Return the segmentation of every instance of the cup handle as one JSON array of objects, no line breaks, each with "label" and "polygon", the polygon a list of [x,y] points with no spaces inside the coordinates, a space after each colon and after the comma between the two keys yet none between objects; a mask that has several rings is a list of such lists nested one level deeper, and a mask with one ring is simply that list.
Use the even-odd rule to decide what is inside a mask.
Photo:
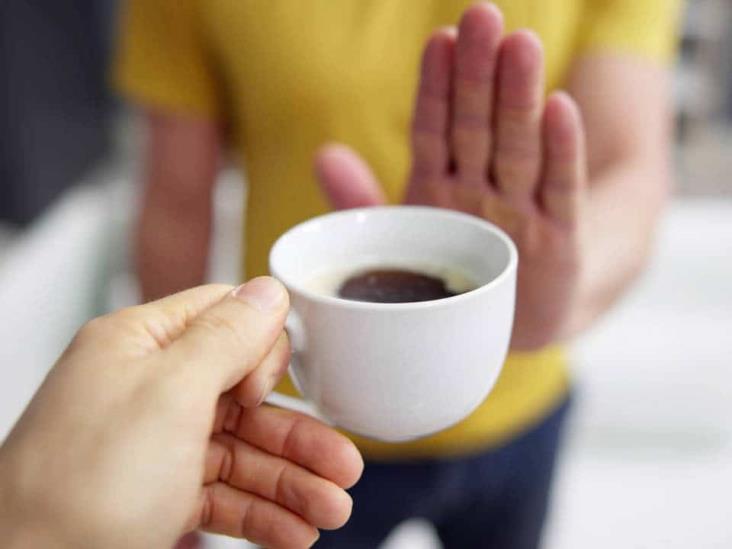
[{"label": "cup handle", "polygon": [[[307,415],[327,424],[332,426],[333,422],[321,414],[315,405],[303,398],[295,397],[276,392],[272,392],[265,398],[264,402],[277,407],[301,413]],[[288,333],[292,350],[292,356],[290,364],[288,368],[288,373],[294,385],[299,389],[299,385],[293,374],[293,364],[297,359],[297,353],[304,348],[304,333],[301,322],[299,318],[294,311],[290,311],[286,323],[285,327]]]},{"label": "cup handle", "polygon": [[272,392],[266,397],[264,402],[270,405],[300,413],[314,418],[322,422],[332,426],[334,424],[322,415],[313,404],[306,400],[301,398],[290,396],[276,392]]}]

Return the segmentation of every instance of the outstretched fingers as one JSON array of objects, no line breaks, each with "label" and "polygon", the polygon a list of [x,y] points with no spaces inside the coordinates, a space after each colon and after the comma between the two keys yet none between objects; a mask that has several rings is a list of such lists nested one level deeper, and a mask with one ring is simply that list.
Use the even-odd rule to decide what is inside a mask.
[{"label": "outstretched fingers", "polygon": [[544,159],[543,175],[541,184],[540,199],[543,210],[547,216],[559,223],[572,226],[576,223],[580,206],[580,201],[586,184],[585,145],[581,115],[578,107],[572,98],[564,92],[557,92],[548,99],[544,112],[543,125]]},{"label": "outstretched fingers", "polygon": [[461,184],[479,187],[486,183],[486,175],[490,161],[492,142],[492,125],[496,64],[503,31],[503,21],[501,11],[492,4],[476,4],[467,9],[460,21],[456,46],[452,104],[451,148],[456,167],[458,180]]},{"label": "outstretched fingers", "polygon": [[447,140],[449,127],[450,105],[450,87],[455,41],[455,28],[442,28],[433,33],[426,46],[423,54],[420,79],[412,122],[413,174],[415,180],[426,181],[444,177],[449,167],[449,149]]},{"label": "outstretched fingers", "polygon": [[504,197],[517,205],[532,200],[540,177],[542,155],[541,138],[542,115],[544,104],[543,50],[539,38],[531,31],[521,30],[510,35],[502,41],[499,57],[498,80],[495,119],[495,141],[492,171],[496,186]]}]

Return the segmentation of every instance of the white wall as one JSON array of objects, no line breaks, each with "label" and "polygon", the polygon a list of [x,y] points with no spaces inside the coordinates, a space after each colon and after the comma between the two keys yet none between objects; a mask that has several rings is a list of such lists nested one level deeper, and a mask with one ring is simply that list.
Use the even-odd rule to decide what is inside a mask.
[{"label": "white wall", "polygon": [[103,299],[107,246],[111,229],[105,222],[108,208],[105,191],[100,188],[82,187],[69,192],[58,205],[39,220],[30,230],[16,238],[10,246],[2,251],[3,256],[0,265],[0,440],[5,436],[55,360],[80,325],[98,311]]}]

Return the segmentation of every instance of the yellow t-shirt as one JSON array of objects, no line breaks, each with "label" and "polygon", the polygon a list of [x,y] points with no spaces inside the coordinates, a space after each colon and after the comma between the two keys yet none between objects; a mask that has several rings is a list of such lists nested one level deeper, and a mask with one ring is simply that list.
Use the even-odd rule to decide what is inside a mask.
[{"label": "yellow t-shirt", "polygon": [[[392,202],[401,200],[409,161],[408,132],[421,50],[428,35],[435,28],[457,22],[462,11],[472,2],[461,0],[130,0],[125,6],[115,81],[124,95],[138,103],[170,112],[225,120],[230,132],[231,145],[248,176],[249,190],[246,235],[246,275],[266,274],[268,252],[275,239],[294,224],[329,210],[311,173],[314,150],[327,141],[339,141],[354,147],[370,163]],[[679,0],[498,0],[509,30],[524,27],[535,29],[546,47],[547,90],[561,86],[576,56],[597,51],[616,52],[663,60],[672,55]],[[406,458],[461,454],[501,443],[544,417],[566,394],[568,383],[563,352],[552,346],[537,353],[512,353],[492,394],[470,417],[452,428],[422,440],[401,444],[387,444],[357,439],[362,451],[372,458]]]}]

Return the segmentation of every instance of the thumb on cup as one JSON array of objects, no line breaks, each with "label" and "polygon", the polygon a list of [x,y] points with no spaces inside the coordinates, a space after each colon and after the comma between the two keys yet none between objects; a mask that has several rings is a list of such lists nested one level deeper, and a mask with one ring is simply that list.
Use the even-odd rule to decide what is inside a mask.
[{"label": "thumb on cup", "polygon": [[282,333],[289,306],[288,294],[279,282],[269,277],[258,277],[240,286],[228,294],[221,300],[203,311],[194,318],[184,332],[166,351],[173,360],[206,370],[206,375],[214,379],[222,392],[232,387],[262,363]]},{"label": "thumb on cup", "polygon": [[337,210],[382,205],[387,201],[384,192],[371,169],[363,158],[347,146],[339,144],[330,144],[322,147],[316,154],[314,164],[315,175],[323,191],[333,208]]}]

